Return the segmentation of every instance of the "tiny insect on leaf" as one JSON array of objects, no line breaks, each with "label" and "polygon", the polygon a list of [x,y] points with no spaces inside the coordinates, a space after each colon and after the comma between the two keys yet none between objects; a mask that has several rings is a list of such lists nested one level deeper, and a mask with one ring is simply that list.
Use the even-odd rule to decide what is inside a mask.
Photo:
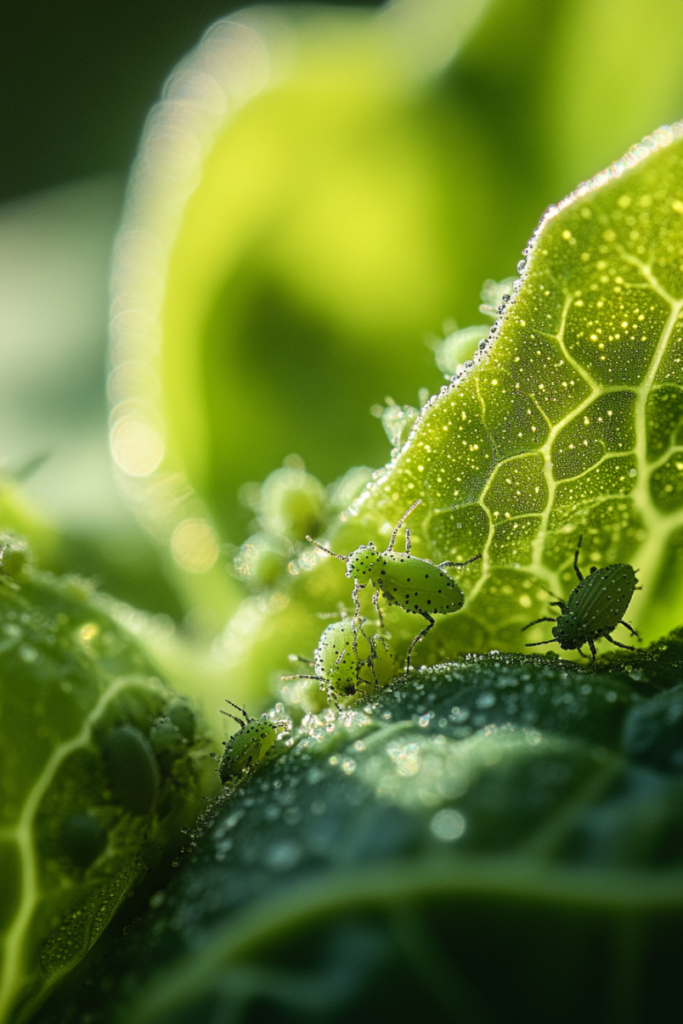
[{"label": "tiny insect on leaf", "polygon": [[240,727],[225,744],[225,748],[219,764],[218,772],[222,784],[237,782],[268,758],[281,732],[289,727],[289,721],[275,721],[264,715],[256,719],[250,717],[244,709],[226,699],[226,702],[240,712],[243,717],[239,718],[226,711],[220,712],[238,723]]},{"label": "tiny insect on leaf", "polygon": [[320,688],[326,692],[329,701],[339,708],[339,701],[379,689],[395,675],[395,660],[387,640],[379,634],[370,637],[364,632],[362,620],[358,623],[348,618],[343,618],[338,622],[332,623],[323,631],[311,662],[298,658],[313,668],[315,673],[284,676],[282,680],[301,679],[312,679],[318,681]]},{"label": "tiny insect on leaf", "polygon": [[637,579],[635,570],[627,563],[618,563],[601,568],[592,567],[588,576],[584,577],[578,563],[582,539],[580,535],[574,558],[574,570],[579,581],[566,602],[560,599],[550,603],[560,608],[558,618],[542,617],[524,626],[522,632],[539,622],[553,622],[553,638],[535,643],[529,643],[525,646],[539,646],[543,644],[557,642],[563,650],[577,650],[582,654],[582,645],[587,644],[591,651],[593,672],[596,667],[596,655],[595,640],[602,638],[616,646],[629,650],[636,650],[613,639],[611,632],[619,625],[623,625],[633,635],[639,638],[637,632],[622,619],[636,589]]},{"label": "tiny insect on leaf", "polygon": [[395,605],[408,612],[419,615],[427,620],[427,624],[412,640],[406,656],[406,671],[410,669],[413,649],[435,625],[434,615],[458,612],[463,606],[466,597],[458,585],[444,570],[448,567],[461,568],[481,558],[480,553],[463,562],[446,561],[436,564],[427,559],[419,558],[411,554],[411,531],[406,528],[405,552],[395,552],[394,547],[399,531],[408,517],[423,500],[419,497],[400,518],[391,535],[386,551],[380,552],[372,542],[360,546],[348,555],[339,555],[308,537],[309,541],[321,550],[346,563],[346,576],[354,581],[353,595],[356,626],[360,619],[359,593],[369,582],[374,589],[373,602],[382,627],[383,619],[379,604],[380,595],[391,605]]}]

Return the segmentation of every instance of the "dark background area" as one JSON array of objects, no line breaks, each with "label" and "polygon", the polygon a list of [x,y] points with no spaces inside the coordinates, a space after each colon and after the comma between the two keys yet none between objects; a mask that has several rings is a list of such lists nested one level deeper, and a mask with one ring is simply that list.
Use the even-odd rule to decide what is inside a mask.
[{"label": "dark background area", "polygon": [[23,194],[90,175],[112,172],[125,174],[131,164],[147,111],[176,62],[195,44],[212,21],[246,5],[222,0],[119,0],[113,3],[89,0],[11,0],[0,7],[0,202]]}]

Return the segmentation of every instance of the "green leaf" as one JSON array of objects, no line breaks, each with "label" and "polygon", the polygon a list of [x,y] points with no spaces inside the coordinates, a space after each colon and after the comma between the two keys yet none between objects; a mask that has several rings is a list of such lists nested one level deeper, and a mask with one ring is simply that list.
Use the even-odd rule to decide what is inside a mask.
[{"label": "green leaf", "polygon": [[[416,663],[431,664],[465,651],[515,650],[550,637],[548,623],[522,634],[525,624],[548,613],[553,594],[566,598],[576,583],[572,561],[581,534],[583,568],[623,561],[635,565],[642,588],[634,596],[626,617],[650,640],[679,624],[683,600],[683,302],[683,144],[676,129],[662,129],[611,168],[548,211],[527,250],[526,266],[475,364],[427,405],[403,448],[357,503],[348,522],[332,538],[334,550],[345,554],[369,540],[385,546],[390,530],[417,496],[423,501],[410,518],[414,554],[434,560],[464,560],[481,552],[481,561],[455,574],[468,599],[458,615],[437,616],[437,625],[415,651]],[[333,612],[337,601],[350,601],[350,586],[339,563],[324,557],[313,569],[307,558],[285,608],[273,602],[261,615],[240,663],[241,675],[259,689],[289,654],[315,646],[319,629],[313,614]],[[393,607],[386,616],[396,648],[403,653],[424,622]],[[239,614],[227,642],[237,635],[243,620]],[[372,616],[368,593],[364,610]]]},{"label": "green leaf", "polygon": [[[90,971],[88,986],[60,993],[38,1019],[43,1024],[89,1019],[147,1024],[180,1024],[238,1019],[317,1021],[447,1019],[470,1022],[520,1021],[539,1022],[676,1020],[683,1010],[677,972],[666,966],[677,953],[683,905],[683,735],[680,711],[683,646],[680,633],[642,658],[619,661],[610,674],[593,675],[560,660],[514,655],[478,656],[407,675],[369,706],[304,719],[293,749],[234,792],[226,791],[193,843],[194,851],[156,909],[127,941],[111,949]],[[672,756],[663,766],[655,754],[663,737]],[[673,688],[651,699],[654,679]]]},{"label": "green leaf", "polygon": [[177,847],[180,825],[190,824],[196,813],[204,769],[196,763],[206,744],[190,705],[162,683],[137,645],[106,612],[104,603],[86,582],[73,577],[54,578],[25,566],[25,551],[16,545],[5,551],[0,586],[0,982],[0,1021],[24,1021],[58,979],[83,957],[147,867],[169,858]]}]

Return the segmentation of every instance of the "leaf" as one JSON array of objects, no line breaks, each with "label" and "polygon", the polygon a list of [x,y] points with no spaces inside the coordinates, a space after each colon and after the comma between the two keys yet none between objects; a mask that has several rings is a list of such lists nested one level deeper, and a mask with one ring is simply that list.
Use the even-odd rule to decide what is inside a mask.
[{"label": "leaf", "polygon": [[481,571],[468,593],[468,617],[488,632],[492,643],[520,647],[519,628],[544,610],[548,596],[573,587],[571,563],[580,533],[585,535],[585,556],[592,564],[627,562],[638,566],[642,591],[634,596],[630,612],[636,626],[652,639],[678,624],[683,590],[680,555],[683,536],[683,370],[681,366],[683,283],[680,255],[683,248],[683,145],[678,128],[657,133],[613,168],[548,211],[530,245],[521,285],[507,306],[476,366],[450,387],[424,413],[412,437],[367,503],[371,509],[396,516],[412,494],[425,496],[421,531],[433,556],[459,559],[481,550]]},{"label": "leaf", "polygon": [[[133,1024],[200,1024],[216,1020],[309,1021],[451,1019],[462,1021],[595,1022],[628,1019],[634,1022],[679,1019],[683,1004],[674,964],[680,955],[683,861],[683,720],[660,709],[680,710],[683,644],[680,632],[643,659],[617,662],[611,674],[591,675],[567,662],[517,655],[478,656],[400,678],[373,704],[337,715],[331,712],[304,720],[293,749],[234,792],[226,791],[163,901],[130,937],[91,966],[87,986],[57,994],[37,1020],[42,1024],[63,1024],[87,1018],[102,1024],[125,1019]],[[644,717],[651,751],[658,748],[657,734],[680,753],[661,770],[638,740]],[[650,699],[654,678],[674,689]]]},{"label": "leaf", "polygon": [[[475,323],[481,281],[508,276],[542,209],[678,110],[682,72],[676,43],[683,27],[683,8],[604,0],[601,4],[554,1],[543,19],[532,2],[466,0],[407,0],[390,11],[277,8],[233,15],[211,27],[198,47],[182,60],[149,119],[136,163],[115,267],[112,330],[113,452],[139,512],[158,537],[171,543],[175,563],[191,577],[185,582],[188,608],[203,604],[222,616],[241,596],[219,567],[207,569],[221,542],[240,544],[248,537],[250,514],[237,498],[242,483],[262,479],[294,451],[326,485],[351,465],[382,466],[387,457],[385,437],[368,410],[389,395],[400,405],[416,405],[419,388],[438,389],[442,379],[424,339],[438,340],[448,322]],[[202,516],[210,518],[218,543],[179,543]],[[638,65],[638,76],[623,75],[622,68]]]},{"label": "leaf", "polygon": [[135,642],[113,621],[87,583],[70,576],[59,580],[25,566],[25,551],[16,545],[5,550],[0,585],[0,932],[0,1021],[25,1021],[53,985],[82,958],[106,926],[118,906],[149,867],[177,851],[178,829],[196,815],[203,769],[197,770],[197,756],[205,750],[205,739],[189,703],[163,685]]},{"label": "leaf", "polygon": [[[553,594],[566,598],[576,583],[572,558],[583,534],[582,567],[627,561],[637,569],[642,590],[635,593],[626,616],[646,638],[654,638],[679,624],[683,597],[683,293],[683,145],[678,127],[660,130],[615,165],[548,211],[528,247],[526,266],[474,366],[429,402],[401,451],[360,499],[346,525],[331,536],[335,550],[343,554],[370,540],[385,546],[390,529],[418,496],[423,501],[410,517],[414,554],[434,560],[461,561],[481,552],[482,560],[456,574],[468,598],[458,615],[437,617],[437,625],[415,651],[416,663],[431,664],[467,651],[514,650],[550,636],[548,623],[522,634],[524,625],[548,613]],[[338,563],[326,559],[310,571],[311,559],[306,559],[284,609],[274,601],[253,627],[251,644],[235,645],[240,675],[258,689],[291,651],[304,653],[318,641],[314,613],[331,613],[339,600],[349,603],[350,587]],[[387,617],[395,645],[403,653],[424,622],[392,608]],[[228,649],[244,620],[239,615],[226,637]],[[621,630],[614,637],[622,643],[629,637]],[[373,615],[367,595],[364,613]]]}]

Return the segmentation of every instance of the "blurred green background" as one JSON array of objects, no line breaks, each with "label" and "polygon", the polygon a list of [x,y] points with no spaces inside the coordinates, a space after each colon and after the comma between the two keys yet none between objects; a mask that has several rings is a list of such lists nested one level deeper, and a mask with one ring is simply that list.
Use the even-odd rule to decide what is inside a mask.
[{"label": "blurred green background", "polygon": [[[156,166],[147,141],[139,166],[162,198],[153,211],[149,189],[128,212],[127,226],[162,227],[174,202],[177,221],[163,249],[164,300],[158,304],[161,350],[133,352],[134,332],[125,334],[108,387],[116,421],[163,438],[163,460],[143,472],[126,473],[129,431],[118,462],[128,502],[115,480],[108,449],[107,284],[112,240],[120,218],[126,181],[147,114],[174,65],[231,6],[213,1],[14,3],[0,11],[0,350],[0,456],[6,476],[19,478],[25,499],[5,502],[5,520],[32,535],[46,567],[94,574],[104,589],[201,637],[216,635],[242,597],[282,581],[305,532],[335,518],[389,453],[415,408],[445,382],[433,350],[452,330],[487,321],[478,308],[483,280],[509,278],[544,208],[613,160],[646,133],[683,115],[683,73],[678,44],[683,32],[681,0],[406,0],[380,16],[371,5],[275,7],[266,31],[270,81],[220,114],[210,142],[192,159],[194,192],[172,193],[187,140],[184,120],[171,159]],[[122,260],[128,296],[135,275],[148,301],[156,264],[136,252]],[[169,98],[193,126],[206,112],[178,78]],[[273,492],[297,506],[288,522],[273,519]],[[226,93],[250,75],[248,61],[237,66]],[[258,485],[284,462],[287,475]],[[209,67],[217,81],[231,70]],[[357,473],[333,485],[353,465]]]}]

